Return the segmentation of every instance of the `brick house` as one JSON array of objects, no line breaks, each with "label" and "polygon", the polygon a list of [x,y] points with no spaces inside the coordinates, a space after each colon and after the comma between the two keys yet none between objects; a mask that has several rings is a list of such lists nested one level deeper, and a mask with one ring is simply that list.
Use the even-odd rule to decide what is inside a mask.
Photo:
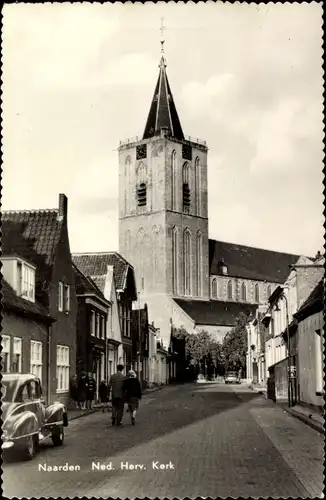
[{"label": "brick house", "polygon": [[87,277],[74,265],[75,281],[77,301],[77,337],[76,360],[77,372],[82,371],[91,372],[95,378],[96,384],[96,394],[98,394],[98,388],[101,380],[107,379],[108,375],[107,370],[108,365],[107,352],[107,329],[108,317],[111,305],[91,278]]},{"label": "brick house", "polygon": [[[71,374],[75,372],[76,354],[76,328],[77,306],[67,223],[67,197],[63,194],[59,194],[59,209],[18,211],[3,211],[2,216],[2,264],[4,295],[4,305],[3,332],[4,336],[10,337],[9,348],[15,344],[17,349],[21,351],[21,362],[18,370],[32,372],[41,377],[48,403],[58,399],[67,405],[69,398],[69,381]],[[7,365],[10,370],[17,370],[11,358]],[[19,305],[19,314],[17,308],[13,309],[9,303]],[[25,310],[26,314],[22,317],[20,312]],[[37,310],[39,314],[35,320]]]},{"label": "brick house", "polygon": [[[119,363],[123,363],[127,370],[134,365],[136,361],[133,355],[133,343],[131,325],[131,315],[133,302],[137,301],[137,294],[134,269],[121,255],[116,252],[104,252],[102,253],[79,253],[73,255],[74,264],[81,270],[83,274],[90,277],[98,285],[103,293],[105,285],[104,286],[105,279],[108,275],[108,270],[112,265],[113,269],[113,275],[115,287],[117,310],[119,317],[119,325],[116,327],[119,328],[123,351],[121,357],[119,354]],[[109,298],[105,292],[104,297]],[[115,304],[112,301],[112,308]],[[110,333],[109,342],[111,337]]]}]

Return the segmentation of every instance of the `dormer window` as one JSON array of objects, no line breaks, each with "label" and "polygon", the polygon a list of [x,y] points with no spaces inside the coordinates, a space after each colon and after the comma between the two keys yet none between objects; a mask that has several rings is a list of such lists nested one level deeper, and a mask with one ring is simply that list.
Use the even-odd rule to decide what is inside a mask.
[{"label": "dormer window", "polygon": [[228,274],[228,268],[226,264],[225,265],[224,260],[221,260],[219,264],[220,268],[221,274],[226,275]]},{"label": "dormer window", "polygon": [[18,296],[35,303],[35,275],[36,269],[33,265],[18,257],[1,257],[3,277],[15,291]]},{"label": "dormer window", "polygon": [[35,300],[35,268],[34,268],[23,261],[17,259],[17,287],[18,295],[32,302],[36,301]]}]

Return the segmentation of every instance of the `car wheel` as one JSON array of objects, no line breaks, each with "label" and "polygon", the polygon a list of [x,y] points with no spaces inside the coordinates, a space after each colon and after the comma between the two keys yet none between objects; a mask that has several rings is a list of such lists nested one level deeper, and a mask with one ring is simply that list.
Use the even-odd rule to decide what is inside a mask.
[{"label": "car wheel", "polygon": [[64,430],[63,426],[59,426],[53,430],[51,438],[54,445],[55,446],[60,446],[63,444],[64,440]]},{"label": "car wheel", "polygon": [[23,457],[26,460],[32,460],[33,458],[36,454],[38,446],[38,438],[37,434],[26,437],[26,445],[24,446]]}]

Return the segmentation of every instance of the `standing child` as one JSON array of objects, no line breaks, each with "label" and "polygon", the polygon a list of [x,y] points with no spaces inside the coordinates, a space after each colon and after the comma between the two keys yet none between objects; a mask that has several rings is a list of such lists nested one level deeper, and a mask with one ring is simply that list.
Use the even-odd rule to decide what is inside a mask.
[{"label": "standing child", "polygon": [[104,413],[105,407],[108,403],[108,387],[105,380],[103,380],[100,382],[99,389],[99,395],[100,401],[102,405],[102,410]]},{"label": "standing child", "polygon": [[92,409],[94,399],[95,399],[96,386],[96,382],[91,372],[89,372],[88,375],[88,379],[87,398],[87,407],[88,409]]}]

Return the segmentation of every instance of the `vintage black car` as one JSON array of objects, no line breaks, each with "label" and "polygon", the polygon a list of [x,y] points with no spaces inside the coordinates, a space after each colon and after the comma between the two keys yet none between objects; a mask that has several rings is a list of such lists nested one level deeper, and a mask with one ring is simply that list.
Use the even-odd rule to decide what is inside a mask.
[{"label": "vintage black car", "polygon": [[2,450],[16,449],[20,451],[24,459],[32,459],[37,452],[39,443],[50,436],[54,445],[57,446],[62,445],[64,440],[64,427],[68,427],[68,418],[65,406],[59,402],[55,402],[46,407],[42,394],[42,389],[40,379],[32,374],[10,373],[4,373],[1,381],[2,403]]}]

